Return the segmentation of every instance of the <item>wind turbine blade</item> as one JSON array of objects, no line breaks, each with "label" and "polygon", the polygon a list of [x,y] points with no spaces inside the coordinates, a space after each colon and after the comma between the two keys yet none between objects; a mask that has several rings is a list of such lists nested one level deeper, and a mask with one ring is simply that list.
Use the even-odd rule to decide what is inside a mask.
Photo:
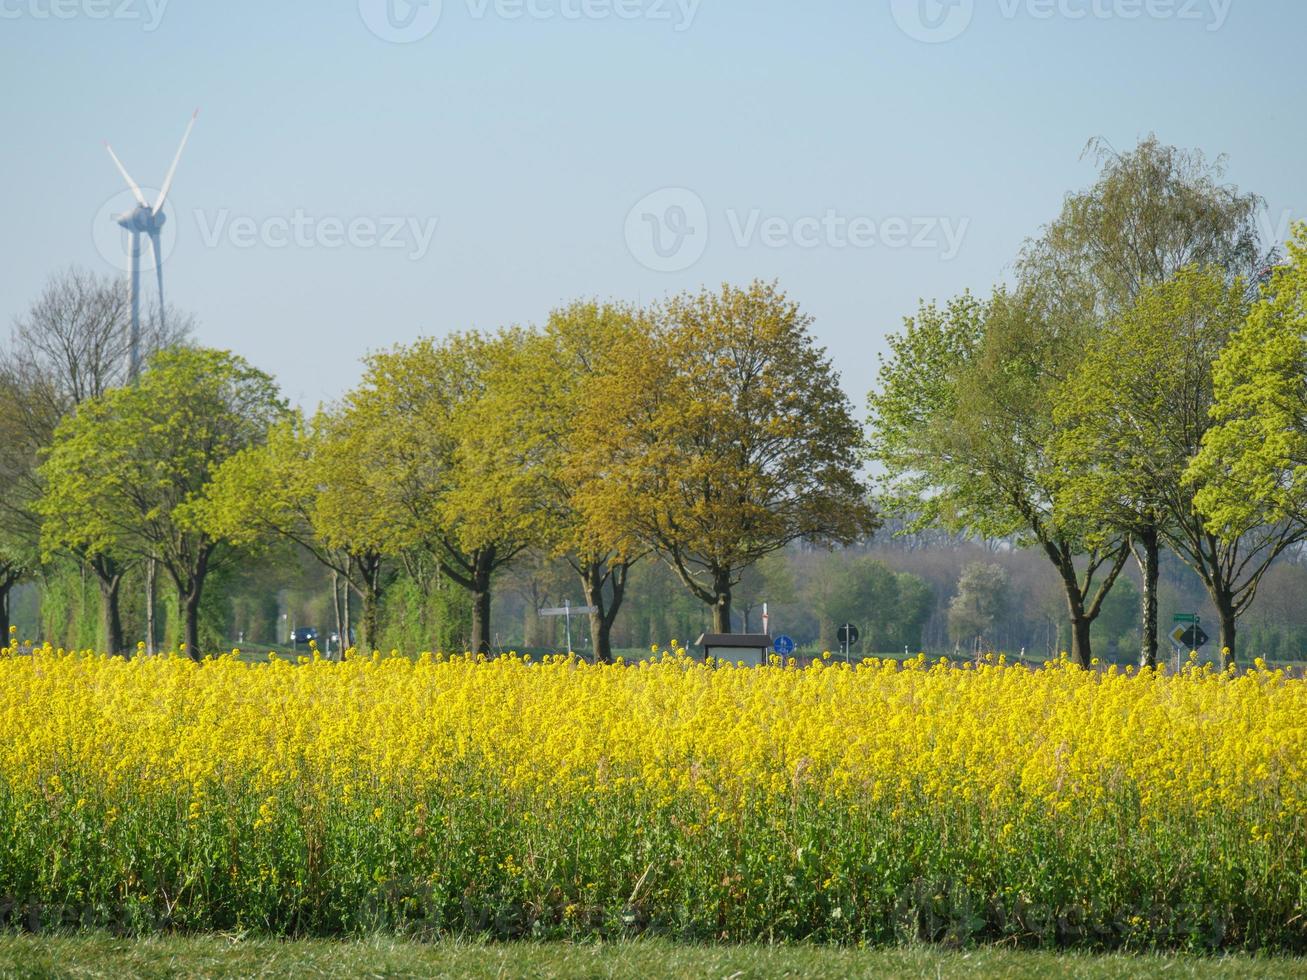
[{"label": "wind turbine blade", "polygon": [[166,200],[179,162],[196,120],[199,111],[198,107],[193,114],[162,186],[159,198],[153,209],[156,214],[161,211]]},{"label": "wind turbine blade", "polygon": [[104,145],[120,173],[125,180],[139,204],[148,207],[148,203],[139,187],[126,170],[124,166],[116,155],[107,141]]}]

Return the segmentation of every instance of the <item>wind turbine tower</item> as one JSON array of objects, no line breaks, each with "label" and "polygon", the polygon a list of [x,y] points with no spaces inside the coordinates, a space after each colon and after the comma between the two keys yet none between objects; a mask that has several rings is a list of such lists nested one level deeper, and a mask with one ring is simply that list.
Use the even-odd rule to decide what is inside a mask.
[{"label": "wind turbine tower", "polygon": [[154,255],[158,284],[160,325],[165,317],[161,239],[161,231],[166,219],[164,208],[180,159],[198,115],[198,108],[193,114],[163,183],[156,203],[151,206],[138,186],[107,142],[105,147],[138,203],[137,207],[115,218],[116,222],[130,234],[130,293],[131,315],[129,346],[129,380],[136,380],[140,367],[140,265],[142,236],[148,236]]}]

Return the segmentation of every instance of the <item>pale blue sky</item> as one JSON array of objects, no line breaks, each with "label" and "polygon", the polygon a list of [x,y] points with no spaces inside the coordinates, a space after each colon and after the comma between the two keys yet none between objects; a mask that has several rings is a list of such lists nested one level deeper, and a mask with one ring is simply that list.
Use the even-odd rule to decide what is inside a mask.
[{"label": "pale blue sky", "polygon": [[[140,184],[158,186],[193,107],[202,109],[169,203],[176,240],[165,265],[170,300],[198,315],[201,342],[231,348],[278,375],[290,396],[309,405],[351,387],[365,351],[425,334],[539,320],[555,305],[582,294],[643,301],[699,285],[774,276],[809,310],[860,410],[887,333],[923,298],[984,289],[1003,276],[1020,242],[1056,213],[1062,194],[1093,179],[1081,149],[1095,135],[1125,149],[1151,130],[1168,142],[1228,155],[1231,180],[1268,198],[1270,228],[1307,214],[1304,46],[1307,6],[1296,0],[994,0],[810,1],[687,0],[486,0],[446,0],[433,31],[404,45],[381,41],[364,21],[425,31],[436,8],[383,7],[386,0],[226,0],[0,0],[1,161],[7,222],[0,244],[0,321],[6,324],[30,303],[51,271],[75,262],[106,273],[118,245],[108,211],[125,206],[121,183],[100,143],[108,138]],[[663,256],[651,249],[652,222],[663,221]],[[631,215],[635,203],[664,188],[674,189]],[[360,218],[348,243],[335,245],[343,226]]]}]

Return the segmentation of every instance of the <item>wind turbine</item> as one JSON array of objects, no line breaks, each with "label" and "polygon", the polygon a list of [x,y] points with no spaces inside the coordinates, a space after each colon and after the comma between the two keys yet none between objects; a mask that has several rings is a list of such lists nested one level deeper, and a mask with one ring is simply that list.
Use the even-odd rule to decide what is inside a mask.
[{"label": "wind turbine", "polygon": [[127,171],[106,140],[105,147],[138,203],[137,208],[115,217],[116,222],[130,233],[130,287],[131,319],[129,345],[129,376],[133,381],[138,376],[140,365],[140,266],[142,234],[149,237],[155,260],[158,282],[160,323],[162,327],[165,313],[164,302],[161,239],[161,231],[167,217],[163,210],[181,157],[198,115],[197,108],[192,116],[164,181],[156,203],[151,207],[140,188]]}]

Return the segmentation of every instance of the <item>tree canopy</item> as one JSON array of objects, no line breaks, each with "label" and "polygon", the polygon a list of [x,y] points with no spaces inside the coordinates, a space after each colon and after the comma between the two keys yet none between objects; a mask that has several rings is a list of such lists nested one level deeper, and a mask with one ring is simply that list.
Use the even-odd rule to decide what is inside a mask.
[{"label": "tree canopy", "polygon": [[157,560],[172,578],[178,592],[189,654],[199,657],[198,612],[206,576],[234,553],[228,542],[210,532],[203,517],[212,476],[225,459],[263,440],[270,426],[288,411],[272,380],[239,357],[223,351],[181,348],[156,353],[137,383],[90,399],[59,424],[41,474],[46,491],[38,506],[43,518],[42,539],[46,548],[77,548],[89,553],[120,552]]},{"label": "tree canopy", "polygon": [[712,608],[715,631],[731,632],[731,592],[745,569],[797,538],[846,543],[872,533],[877,523],[859,472],[861,433],[830,361],[811,336],[811,319],[771,283],[755,282],[749,286],[675,297],[657,310],[650,328],[630,334],[614,349],[603,376],[583,392],[579,412],[590,438],[578,463],[603,478],[586,483],[579,498],[589,526],[610,542],[634,539],[657,551],[695,596]]}]

